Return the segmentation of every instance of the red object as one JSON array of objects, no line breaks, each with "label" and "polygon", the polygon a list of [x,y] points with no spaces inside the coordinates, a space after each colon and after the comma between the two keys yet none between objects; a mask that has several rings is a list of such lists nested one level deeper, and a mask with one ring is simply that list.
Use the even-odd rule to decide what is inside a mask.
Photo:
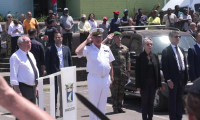
[{"label": "red object", "polygon": [[46,41],[46,38],[43,39]]},{"label": "red object", "polygon": [[102,18],[107,20],[107,17],[104,17]]},{"label": "red object", "polygon": [[119,14],[119,11],[114,11],[113,13]]},{"label": "red object", "polygon": [[58,0],[52,0],[52,4],[54,5],[57,1]]}]

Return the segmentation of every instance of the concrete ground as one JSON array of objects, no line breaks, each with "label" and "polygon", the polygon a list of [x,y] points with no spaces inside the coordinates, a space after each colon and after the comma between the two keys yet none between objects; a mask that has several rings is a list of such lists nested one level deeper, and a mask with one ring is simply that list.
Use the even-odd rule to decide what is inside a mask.
[{"label": "concrete ground", "polygon": [[[109,92],[107,104],[106,109],[106,115],[112,120],[142,120],[141,109],[141,99],[137,97],[129,96],[126,97],[124,104],[124,106],[126,113],[114,114],[113,115],[112,108],[112,104],[111,93]],[[88,110],[78,99],[77,104],[77,114],[77,120],[89,120]],[[77,82],[77,92],[88,98],[88,94],[87,83],[86,81],[84,82]],[[15,120],[15,118],[11,113],[0,106],[0,120]],[[158,112],[154,113],[153,119],[156,120],[169,120],[169,116],[167,111],[163,112]],[[47,112],[50,113],[50,102],[49,97],[50,99],[50,95],[49,91],[45,91],[44,93],[45,107]],[[56,115],[57,115],[57,120],[64,120],[58,116],[59,114],[59,110]],[[187,117],[188,116],[184,114],[182,120],[188,120]],[[45,85],[44,88],[48,89],[49,87],[49,85]],[[59,104],[58,105],[59,107]]]}]

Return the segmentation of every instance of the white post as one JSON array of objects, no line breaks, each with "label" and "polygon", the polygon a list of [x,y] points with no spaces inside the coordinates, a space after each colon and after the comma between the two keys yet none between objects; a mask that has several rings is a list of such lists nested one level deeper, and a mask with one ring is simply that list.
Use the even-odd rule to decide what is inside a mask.
[{"label": "white post", "polygon": [[50,113],[53,118],[55,118],[55,76],[54,75],[50,75],[49,79],[50,77]]},{"label": "white post", "polygon": [[39,108],[43,110],[44,108],[44,99],[43,95],[44,97],[43,92],[43,78],[38,78],[38,85],[39,99]]},{"label": "white post", "polygon": [[62,94],[63,110],[63,120],[67,120],[69,118],[72,120],[77,120],[77,99],[75,94],[76,90],[76,68],[74,65],[73,67],[69,67],[61,68],[61,72],[62,88]]}]

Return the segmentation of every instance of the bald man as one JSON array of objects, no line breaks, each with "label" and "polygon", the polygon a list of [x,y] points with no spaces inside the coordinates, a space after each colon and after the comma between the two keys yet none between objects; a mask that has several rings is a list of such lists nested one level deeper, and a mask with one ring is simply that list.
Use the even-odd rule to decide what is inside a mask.
[{"label": "bald man", "polygon": [[196,30],[196,23],[192,22],[191,21],[189,28],[190,29],[186,32],[192,35]]}]

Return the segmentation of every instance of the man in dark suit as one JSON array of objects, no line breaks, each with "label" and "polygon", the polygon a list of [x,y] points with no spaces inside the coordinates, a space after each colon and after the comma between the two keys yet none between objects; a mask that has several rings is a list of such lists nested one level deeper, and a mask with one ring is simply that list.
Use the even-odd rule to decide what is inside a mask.
[{"label": "man in dark suit", "polygon": [[168,85],[169,93],[169,114],[170,120],[181,120],[182,118],[182,97],[184,92],[184,88],[187,83],[188,78],[188,74],[186,64],[187,66],[184,50],[180,47],[178,47],[178,44],[180,40],[180,36],[178,31],[173,31],[169,33],[169,37],[171,44],[162,51],[162,68],[165,80],[165,81]]},{"label": "man in dark suit", "polygon": [[[47,48],[47,50],[45,54],[45,63],[46,71],[48,75],[60,71],[60,68],[72,66],[73,64],[71,56],[71,53],[69,47],[62,45],[62,40],[61,33],[57,32],[54,35],[55,44]],[[58,91],[57,80],[56,78],[55,85],[55,102],[57,105],[57,95]]]},{"label": "man in dark suit", "polygon": [[35,39],[37,36],[37,30],[33,28],[32,28],[28,30],[28,33],[31,40],[31,49],[30,51],[34,56],[36,60],[38,71],[39,69],[39,75],[40,77],[44,76],[45,65],[44,58],[44,49],[42,44]]},{"label": "man in dark suit", "polygon": [[197,44],[192,47],[188,49],[188,56],[189,72],[189,76],[191,81],[193,81],[199,77],[200,77],[200,31],[196,34],[196,38]]}]

